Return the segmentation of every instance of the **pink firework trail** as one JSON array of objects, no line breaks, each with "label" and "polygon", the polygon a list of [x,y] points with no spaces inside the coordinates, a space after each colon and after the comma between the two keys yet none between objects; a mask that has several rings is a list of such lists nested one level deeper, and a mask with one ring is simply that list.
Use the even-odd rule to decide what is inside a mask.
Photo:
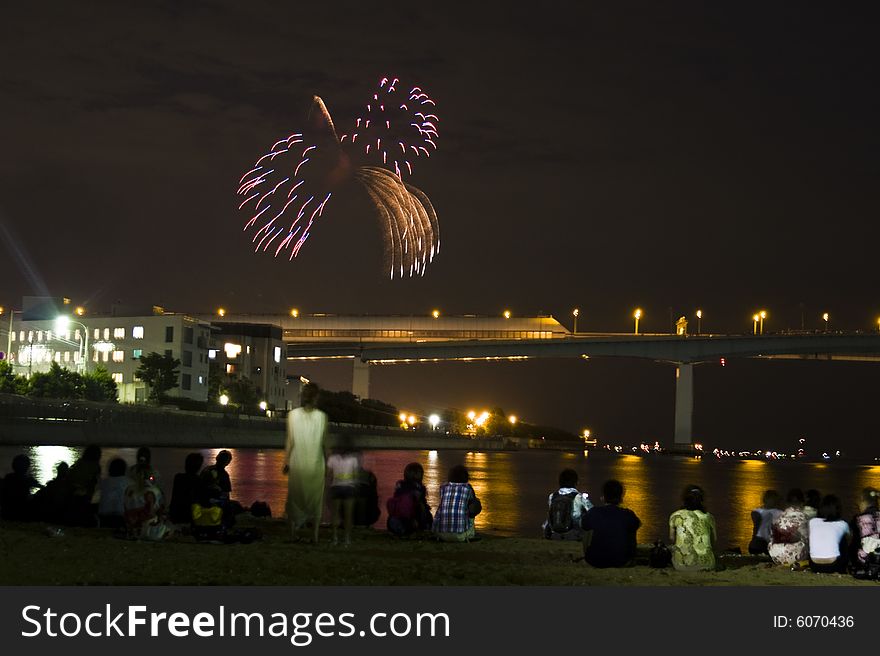
[{"label": "pink firework trail", "polygon": [[[429,157],[437,147],[439,120],[433,110],[435,103],[420,87],[410,87],[407,92],[397,78],[382,78],[363,115],[355,120],[355,130],[338,138],[329,112],[321,99],[315,95],[310,113],[311,129],[277,140],[239,180],[240,210],[249,214],[243,231],[250,232],[254,252],[272,252],[276,258],[287,250],[290,261],[298,255],[324,211],[332,195],[349,187],[346,183],[354,181],[363,186],[372,202],[384,239],[384,268],[391,278],[425,274],[427,265],[439,251],[439,227],[435,210],[425,193],[402,180],[403,174],[413,175],[413,161]],[[374,163],[352,169],[349,160],[369,158]]]}]

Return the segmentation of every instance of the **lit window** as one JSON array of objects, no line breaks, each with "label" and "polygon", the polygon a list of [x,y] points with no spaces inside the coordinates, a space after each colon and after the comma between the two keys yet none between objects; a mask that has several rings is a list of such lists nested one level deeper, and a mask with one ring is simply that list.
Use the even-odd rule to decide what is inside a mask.
[{"label": "lit window", "polygon": [[66,351],[64,354],[64,359],[65,363],[69,363],[71,358],[71,353],[70,351]]},{"label": "lit window", "polygon": [[200,375],[199,377],[198,375],[198,383],[199,385],[203,385],[204,383],[204,377]]},{"label": "lit window", "polygon": [[111,374],[111,376],[113,381],[118,384],[122,384],[123,382],[123,374],[120,372],[115,372]]},{"label": "lit window", "polygon": [[132,339],[144,339],[144,326],[134,326],[132,329]]},{"label": "lit window", "polygon": [[20,331],[19,336],[19,341],[25,341],[25,333],[24,331]]},{"label": "lit window", "polygon": [[105,328],[103,332],[104,332],[104,340],[109,340],[110,338],[110,330],[109,328]]},{"label": "lit window", "polygon": [[212,359],[216,359],[217,354],[217,350],[215,349],[209,349],[208,354],[208,358],[214,360]]},{"label": "lit window", "polygon": [[95,362],[99,362],[99,352],[97,351],[95,351],[93,357],[93,361]]},{"label": "lit window", "polygon": [[94,339],[96,340],[100,339],[100,329],[96,328],[95,327],[93,334]]},{"label": "lit window", "polygon": [[73,355],[73,362],[78,364],[80,360],[80,356],[79,352],[74,352]]},{"label": "lit window", "polygon": [[124,360],[124,351],[120,350],[115,350],[117,351],[113,351],[113,357],[112,355],[113,362],[117,362],[117,363],[125,361]]},{"label": "lit window", "polygon": [[55,354],[55,362],[60,364],[61,360],[61,353],[60,351],[56,351]]},{"label": "lit window", "polygon": [[43,340],[43,332],[44,331],[40,330],[38,331],[37,332],[37,341],[40,342]]},{"label": "lit window", "polygon": [[230,374],[234,373],[235,369],[234,365],[230,364],[226,364],[226,374]]},{"label": "lit window", "polygon": [[140,359],[142,356],[142,349],[133,349],[132,354],[133,359]]},{"label": "lit window", "polygon": [[103,362],[109,362],[110,351],[109,350],[105,350],[104,352],[103,350]]},{"label": "lit window", "polygon": [[125,328],[114,328],[113,333],[113,335],[114,339],[124,339],[125,337]]},{"label": "lit window", "polygon": [[250,355],[251,349],[250,345],[247,345],[246,349],[246,353]]},{"label": "lit window", "polygon": [[31,343],[32,343],[34,338],[34,334],[33,331],[28,331],[28,342]]},{"label": "lit window", "polygon": [[81,340],[81,336],[80,331],[77,327],[74,332],[74,339],[78,341]]},{"label": "lit window", "polygon": [[225,343],[224,346],[224,350],[227,358],[232,359],[236,357],[240,354],[241,350],[241,344]]},{"label": "lit window", "polygon": [[10,341],[16,341],[16,333],[13,331],[10,335]]},{"label": "lit window", "polygon": [[282,351],[281,347],[276,346],[275,348],[274,346],[274,360],[277,364],[281,362],[281,353]]}]

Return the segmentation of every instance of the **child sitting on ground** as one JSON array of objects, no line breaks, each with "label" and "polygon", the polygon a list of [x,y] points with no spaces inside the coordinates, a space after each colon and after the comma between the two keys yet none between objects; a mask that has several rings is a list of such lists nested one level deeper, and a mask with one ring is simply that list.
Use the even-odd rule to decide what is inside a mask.
[{"label": "child sitting on ground", "polygon": [[426,499],[427,493],[426,489],[422,482],[424,473],[423,466],[413,461],[404,468],[403,479],[398,481],[395,486],[394,494],[387,502],[388,517],[387,526],[389,532],[397,536],[406,536],[418,531],[429,530],[433,522],[431,511]]}]

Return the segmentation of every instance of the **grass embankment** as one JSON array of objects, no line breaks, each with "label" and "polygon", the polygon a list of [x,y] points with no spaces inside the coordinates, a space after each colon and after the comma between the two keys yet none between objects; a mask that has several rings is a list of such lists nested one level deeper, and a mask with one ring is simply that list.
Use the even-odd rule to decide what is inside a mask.
[{"label": "grass embankment", "polygon": [[278,520],[251,520],[263,533],[263,540],[250,544],[215,545],[198,543],[185,535],[158,544],[114,538],[109,530],[66,528],[62,537],[48,537],[46,524],[0,524],[0,585],[477,585],[670,585],[878,585],[844,576],[794,572],[746,557],[722,557],[723,571],[681,574],[669,568],[661,570],[640,566],[622,569],[598,570],[574,560],[581,555],[580,544],[528,538],[500,537],[484,534],[479,542],[468,544],[443,544],[428,540],[396,540],[383,531],[359,530],[351,547],[331,546],[326,530],[319,545],[291,542],[284,523]]}]

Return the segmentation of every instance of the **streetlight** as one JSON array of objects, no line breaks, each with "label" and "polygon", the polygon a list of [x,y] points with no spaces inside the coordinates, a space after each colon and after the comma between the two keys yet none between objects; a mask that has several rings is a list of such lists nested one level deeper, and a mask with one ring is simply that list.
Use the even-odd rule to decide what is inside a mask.
[{"label": "streetlight", "polygon": [[634,312],[633,316],[635,321],[634,334],[639,335],[639,321],[643,314],[641,309],[637,308]]},{"label": "streetlight", "polygon": [[702,309],[698,309],[696,312],[696,315],[698,322],[697,334],[701,334]]},{"label": "streetlight", "polygon": [[508,421],[509,421],[511,425],[515,425],[517,423],[518,419],[519,418],[515,415],[511,415],[508,417]]},{"label": "streetlight", "polygon": [[511,315],[511,314],[510,310],[505,310],[503,313],[503,315],[505,319],[510,319]]},{"label": "streetlight", "polygon": [[436,414],[431,414],[428,418],[429,423],[431,426],[432,430],[436,430],[440,422],[440,417]]},{"label": "streetlight", "polygon": [[759,332],[762,336],[763,334],[763,327],[764,319],[766,319],[768,314],[765,310],[761,310],[759,313],[760,320],[759,327]]},{"label": "streetlight", "polygon": [[262,401],[259,403],[259,407],[261,411],[266,412],[268,408],[268,405],[266,401]]},{"label": "streetlight", "polygon": [[75,309],[75,314],[78,316],[83,316],[85,313],[85,308],[82,306],[77,306]]},{"label": "streetlight", "polygon": [[217,315],[222,318],[223,317],[225,316],[226,312],[227,311],[223,308],[221,307],[217,309]]},{"label": "streetlight", "polygon": [[80,344],[80,362],[82,365],[84,373],[88,374],[88,330],[83,323],[76,321],[65,315],[62,315],[56,318],[55,325],[56,333],[66,332],[71,324],[79,325],[82,329]]},{"label": "streetlight", "polygon": [[825,332],[828,332],[829,326],[829,314],[828,312],[824,312],[822,316],[822,318],[824,321],[826,325],[825,326]]},{"label": "streetlight", "polygon": [[577,334],[577,321],[579,314],[579,310],[578,308],[574,308],[572,312],[572,314],[574,318],[574,322],[573,333]]},{"label": "streetlight", "polygon": [[440,311],[436,309],[435,308],[432,312],[432,315],[434,319],[438,319],[440,315]]},{"label": "streetlight", "polygon": [[230,400],[229,396],[226,394],[221,394],[219,398],[219,401],[222,406],[227,406]]},{"label": "streetlight", "polygon": [[298,318],[299,314],[299,310],[296,308],[292,308],[290,311],[290,316],[293,318]]},{"label": "streetlight", "polygon": [[755,313],[752,318],[753,320],[753,334],[756,335],[758,334],[758,322],[760,318],[759,314]]}]

